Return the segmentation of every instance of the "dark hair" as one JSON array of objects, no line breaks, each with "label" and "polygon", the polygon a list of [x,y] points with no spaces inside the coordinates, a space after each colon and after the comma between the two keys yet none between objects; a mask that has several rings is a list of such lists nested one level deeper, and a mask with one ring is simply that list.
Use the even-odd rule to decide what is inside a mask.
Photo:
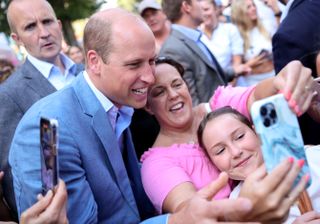
[{"label": "dark hair", "polygon": [[222,115],[229,114],[233,115],[234,117],[242,123],[249,127],[250,129],[254,130],[251,123],[248,118],[236,110],[229,106],[225,106],[207,114],[206,115],[201,122],[198,129],[197,134],[198,140],[200,147],[206,151],[206,149],[203,142],[203,133],[206,126],[209,121],[214,119]]},{"label": "dark hair", "polygon": [[179,63],[173,59],[169,57],[162,56],[155,58],[155,63],[156,65],[163,64],[167,64],[171,65],[176,68],[179,73],[181,76],[182,78],[184,74],[184,67]]},{"label": "dark hair", "polygon": [[166,15],[169,20],[174,23],[175,22],[180,19],[182,15],[181,10],[182,4],[184,1],[188,3],[189,4],[191,4],[191,0],[162,0],[162,9],[163,11]]}]

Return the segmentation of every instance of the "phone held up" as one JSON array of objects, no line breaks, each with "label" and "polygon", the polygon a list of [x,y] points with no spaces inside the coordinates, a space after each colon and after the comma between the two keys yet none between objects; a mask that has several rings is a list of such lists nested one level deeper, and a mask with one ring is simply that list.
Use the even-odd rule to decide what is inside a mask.
[{"label": "phone held up", "polygon": [[59,174],[58,165],[58,121],[54,119],[49,119],[42,117],[40,120],[40,144],[41,166],[42,192],[44,196],[49,190],[53,190],[58,183]]},{"label": "phone held up", "polygon": [[[305,162],[294,184],[295,185],[299,182],[303,175],[310,173],[304,149],[304,144],[300,130],[299,124],[296,116],[290,109],[287,102],[282,94],[278,94],[273,96],[257,101],[252,105],[251,112],[252,119],[257,133],[261,140],[263,156],[268,173],[269,172],[285,159],[292,156],[296,160],[303,159]],[[311,183],[311,179],[309,179],[308,187]]]}]

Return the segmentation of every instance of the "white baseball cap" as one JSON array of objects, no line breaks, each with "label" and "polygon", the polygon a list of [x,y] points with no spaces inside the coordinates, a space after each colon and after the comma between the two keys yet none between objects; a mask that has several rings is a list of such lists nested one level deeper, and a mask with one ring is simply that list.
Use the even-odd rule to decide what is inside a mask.
[{"label": "white baseball cap", "polygon": [[143,2],[142,0],[138,6],[138,11],[141,16],[145,10],[149,8],[159,10],[161,9],[161,6],[157,1],[153,0],[143,0]]}]

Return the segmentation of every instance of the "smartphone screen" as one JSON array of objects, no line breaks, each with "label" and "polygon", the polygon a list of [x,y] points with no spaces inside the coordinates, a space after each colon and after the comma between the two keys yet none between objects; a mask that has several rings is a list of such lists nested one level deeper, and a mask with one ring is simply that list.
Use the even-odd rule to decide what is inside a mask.
[{"label": "smartphone screen", "polygon": [[[305,162],[295,182],[295,186],[304,174],[310,173],[304,149],[304,145],[297,118],[295,114],[290,109],[287,102],[282,94],[279,94],[256,102],[252,105],[251,114],[256,131],[260,138],[261,142],[263,156],[268,172],[272,170],[281,162],[288,157],[292,157],[296,160],[304,159]],[[309,186],[311,183],[311,179],[308,184]]]},{"label": "smartphone screen", "polygon": [[40,123],[40,142],[41,168],[42,190],[43,194],[46,194],[49,190],[54,188],[58,182],[58,163],[57,159],[58,153],[57,155],[58,143],[58,124],[57,120],[53,119],[41,118]]}]

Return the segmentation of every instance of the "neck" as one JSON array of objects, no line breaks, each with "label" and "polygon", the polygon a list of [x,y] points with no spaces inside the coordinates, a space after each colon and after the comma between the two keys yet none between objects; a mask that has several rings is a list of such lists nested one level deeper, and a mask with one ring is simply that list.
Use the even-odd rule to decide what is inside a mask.
[{"label": "neck", "polygon": [[182,16],[177,22],[174,23],[180,25],[193,29],[197,29],[200,24],[201,23],[198,23],[193,19],[190,17],[186,16]]},{"label": "neck", "polygon": [[169,36],[171,28],[169,23],[168,25],[167,22],[164,27],[165,28],[158,31],[159,32],[154,32],[154,35],[157,42],[162,42]]}]

